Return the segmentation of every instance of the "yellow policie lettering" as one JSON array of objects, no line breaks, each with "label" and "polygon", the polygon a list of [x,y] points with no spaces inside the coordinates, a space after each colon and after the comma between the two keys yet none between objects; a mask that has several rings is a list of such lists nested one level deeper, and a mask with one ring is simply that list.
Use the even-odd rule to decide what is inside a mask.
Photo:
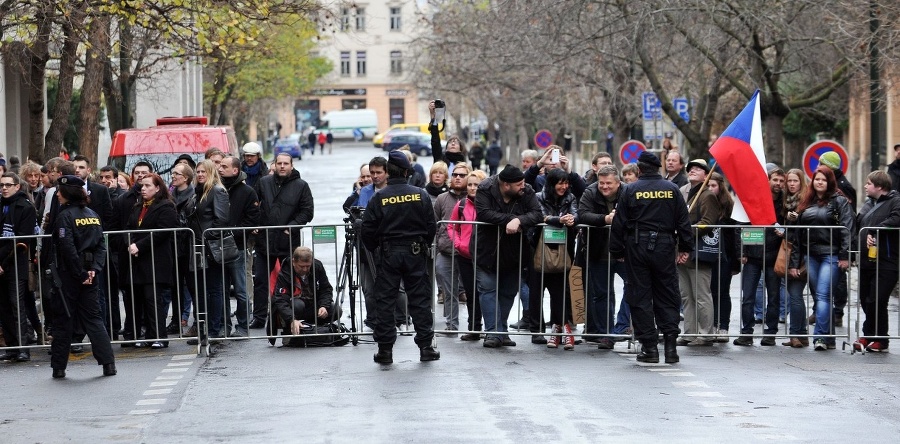
[{"label": "yellow policie lettering", "polygon": [[421,194],[408,194],[406,195],[393,196],[381,199],[382,206],[388,205],[408,202],[421,201]]},{"label": "yellow policie lettering", "polygon": [[99,218],[94,218],[90,217],[92,218],[79,218],[75,219],[75,225],[77,226],[96,225],[100,225],[100,223]]},{"label": "yellow policie lettering", "polygon": [[675,196],[672,191],[668,190],[669,191],[657,191],[637,192],[635,195],[637,199],[671,199]]}]

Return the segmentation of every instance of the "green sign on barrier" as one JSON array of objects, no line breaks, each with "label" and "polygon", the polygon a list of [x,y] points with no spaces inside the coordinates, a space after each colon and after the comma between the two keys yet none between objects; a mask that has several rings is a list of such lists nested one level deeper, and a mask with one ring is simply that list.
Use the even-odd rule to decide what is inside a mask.
[{"label": "green sign on barrier", "polygon": [[543,230],[544,242],[546,244],[566,244],[566,230],[562,228],[558,228],[547,226],[545,226]]},{"label": "green sign on barrier", "polygon": [[313,243],[315,244],[336,243],[336,226],[321,226],[313,228]]},{"label": "green sign on barrier", "polygon": [[742,230],[741,238],[744,245],[764,245],[765,239],[765,228],[747,228]]}]

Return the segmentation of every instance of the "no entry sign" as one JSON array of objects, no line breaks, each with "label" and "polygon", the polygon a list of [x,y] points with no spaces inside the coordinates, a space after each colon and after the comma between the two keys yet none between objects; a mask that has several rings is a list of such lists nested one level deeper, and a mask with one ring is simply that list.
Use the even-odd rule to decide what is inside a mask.
[{"label": "no entry sign", "polygon": [[645,145],[641,141],[635,140],[628,140],[620,148],[620,161],[624,164],[636,163],[641,153],[647,149]]}]

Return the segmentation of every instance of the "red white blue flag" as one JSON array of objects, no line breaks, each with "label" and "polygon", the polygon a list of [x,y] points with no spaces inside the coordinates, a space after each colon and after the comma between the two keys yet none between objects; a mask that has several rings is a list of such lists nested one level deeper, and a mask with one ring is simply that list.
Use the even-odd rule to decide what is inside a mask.
[{"label": "red white blue flag", "polygon": [[759,90],[753,94],[749,102],[711,147],[710,152],[726,176],[737,196],[732,218],[739,222],[749,222],[754,225],[771,225],[777,222],[767,175],[761,127],[760,109],[758,100]]}]

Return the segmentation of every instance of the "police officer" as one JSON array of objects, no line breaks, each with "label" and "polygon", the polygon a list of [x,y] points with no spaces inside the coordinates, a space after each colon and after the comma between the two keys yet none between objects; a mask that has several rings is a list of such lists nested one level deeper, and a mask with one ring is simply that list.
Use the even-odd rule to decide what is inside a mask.
[{"label": "police officer", "polygon": [[433,315],[431,307],[431,289],[426,262],[427,249],[432,243],[437,230],[430,198],[424,190],[407,184],[406,177],[412,169],[410,162],[402,152],[391,151],[387,165],[388,185],[371,198],[363,217],[360,232],[363,243],[368,250],[376,254],[379,277],[375,282],[374,293],[376,311],[373,328],[373,337],[379,348],[373,360],[381,364],[392,364],[392,350],[397,334],[394,319],[394,310],[402,279],[408,298],[409,313],[412,317],[416,332],[415,341],[420,349],[420,361],[438,360],[441,354],[433,348]]},{"label": "police officer", "polygon": [[662,178],[659,173],[660,161],[654,154],[645,151],[639,156],[638,165],[641,174],[638,181],[625,188],[619,199],[612,225],[609,250],[612,256],[619,259],[625,258],[628,263],[628,281],[631,285],[626,298],[631,309],[633,326],[636,336],[643,346],[637,357],[637,361],[655,363],[659,362],[657,326],[663,333],[665,342],[665,363],[679,363],[676,347],[677,336],[680,332],[678,327],[680,299],[676,266],[686,262],[693,247],[693,238],[685,200],[675,184]]},{"label": "police officer", "polygon": [[55,295],[52,301],[54,314],[53,339],[51,345],[51,364],[53,378],[64,378],[75,324],[82,326],[90,339],[94,357],[103,368],[103,376],[111,376],[116,374],[113,352],[103,322],[97,281],[105,263],[106,250],[100,218],[96,213],[87,207],[87,197],[82,179],[71,174],[59,178],[57,192],[60,208],[52,227],[51,273],[53,277]]}]

